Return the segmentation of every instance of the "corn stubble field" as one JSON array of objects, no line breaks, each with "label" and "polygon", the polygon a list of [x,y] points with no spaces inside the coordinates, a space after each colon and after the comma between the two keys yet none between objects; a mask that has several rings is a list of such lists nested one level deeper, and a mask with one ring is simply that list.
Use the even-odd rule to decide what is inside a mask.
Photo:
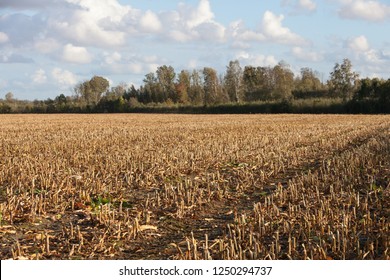
[{"label": "corn stubble field", "polygon": [[1,116],[0,149],[0,255],[2,259],[228,259],[390,259],[389,245],[390,163],[390,116],[292,115],[9,115]]}]

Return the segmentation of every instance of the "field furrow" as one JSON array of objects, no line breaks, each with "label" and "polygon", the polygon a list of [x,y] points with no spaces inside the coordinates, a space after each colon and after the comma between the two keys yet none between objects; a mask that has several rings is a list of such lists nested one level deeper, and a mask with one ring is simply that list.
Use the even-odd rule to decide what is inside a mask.
[{"label": "field furrow", "polygon": [[15,115],[1,116],[2,126],[0,130],[0,258],[27,259],[389,259],[390,121],[390,116],[316,115],[130,115]]}]

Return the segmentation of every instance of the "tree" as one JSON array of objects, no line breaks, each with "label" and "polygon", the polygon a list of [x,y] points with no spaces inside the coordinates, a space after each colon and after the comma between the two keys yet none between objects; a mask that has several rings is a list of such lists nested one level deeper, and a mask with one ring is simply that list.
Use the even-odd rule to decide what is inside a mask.
[{"label": "tree", "polygon": [[201,71],[195,70],[194,69],[190,77],[190,88],[188,94],[190,102],[195,105],[204,104],[204,94],[205,96],[204,89],[202,79],[202,75]]},{"label": "tree", "polygon": [[296,79],[296,85],[295,90],[301,92],[312,92],[322,90],[323,86],[316,72],[309,68],[306,67],[301,69],[300,73],[301,75],[300,77]]},{"label": "tree", "polygon": [[218,78],[217,73],[215,69],[209,67],[205,67],[203,70],[204,82],[204,94],[205,92],[204,103],[206,105],[214,104],[217,102],[218,96]]},{"label": "tree", "polygon": [[54,103],[61,105],[66,104],[68,100],[67,99],[65,95],[64,94],[60,94],[60,95],[56,97],[54,101],[56,102]]},{"label": "tree", "polygon": [[94,76],[89,82],[89,84],[93,101],[95,104],[99,101],[103,94],[104,93],[108,90],[109,86],[109,81],[106,79],[102,77],[98,76]]},{"label": "tree", "polygon": [[284,62],[280,61],[273,69],[272,74],[272,82],[273,80],[272,86],[273,90],[272,91],[272,98],[275,99],[283,99],[291,97],[292,92],[294,88],[294,75],[292,71],[290,70],[290,66]]},{"label": "tree", "polygon": [[130,100],[132,98],[134,98],[138,100],[140,92],[135,88],[134,84],[132,84],[129,89],[125,92],[123,96],[125,98],[123,99]]},{"label": "tree", "polygon": [[156,69],[157,78],[159,85],[162,91],[164,96],[163,101],[166,101],[169,97],[173,102],[177,103],[178,99],[175,93],[175,86],[174,82],[175,78],[176,75],[173,67],[164,65],[159,67],[158,67],[157,71]]},{"label": "tree", "polygon": [[151,72],[147,74],[146,73],[144,80],[143,80],[145,84],[140,93],[145,96],[143,97],[144,103],[155,102],[155,103],[160,102],[164,102],[167,98],[162,90],[162,88],[155,74],[156,73]]},{"label": "tree", "polygon": [[330,80],[328,81],[328,85],[331,92],[334,96],[342,97],[345,101],[351,98],[358,87],[358,81],[359,75],[355,72],[353,72],[352,67],[352,62],[348,59],[344,59],[342,64],[336,63],[333,70],[330,74]]},{"label": "tree", "polygon": [[106,96],[107,100],[116,100],[124,96],[125,95],[127,86],[125,82],[124,84],[123,82],[121,83],[115,87],[112,87],[111,90],[106,92]]},{"label": "tree", "polygon": [[8,102],[12,102],[14,100],[14,96],[12,92],[8,92],[5,96],[5,100]]},{"label": "tree", "polygon": [[379,93],[381,89],[381,87],[385,82],[386,81],[376,78],[373,79],[367,78],[359,80],[359,88],[356,92],[354,98],[356,100],[366,100],[371,99],[371,100],[380,98],[379,97]]},{"label": "tree", "polygon": [[108,90],[109,86],[109,81],[106,79],[102,77],[98,76],[94,76],[91,80],[80,83],[79,84],[75,86],[74,91],[79,100],[80,99],[81,99],[85,101],[87,105],[96,105],[99,101],[104,93]]},{"label": "tree", "polygon": [[271,67],[259,67],[247,66],[244,68],[243,79],[243,87],[246,101],[266,100],[271,98],[272,87],[273,83],[273,75]]},{"label": "tree", "polygon": [[176,93],[178,100],[179,103],[187,103],[189,98],[189,93],[191,85],[191,80],[190,73],[187,71],[186,70],[182,70],[178,76],[178,80],[176,86]]},{"label": "tree", "polygon": [[241,98],[241,87],[243,75],[243,73],[242,69],[238,60],[234,60],[236,61],[230,61],[228,66],[227,67],[226,73],[224,78],[224,82],[227,93],[231,101],[236,102],[240,102]]}]

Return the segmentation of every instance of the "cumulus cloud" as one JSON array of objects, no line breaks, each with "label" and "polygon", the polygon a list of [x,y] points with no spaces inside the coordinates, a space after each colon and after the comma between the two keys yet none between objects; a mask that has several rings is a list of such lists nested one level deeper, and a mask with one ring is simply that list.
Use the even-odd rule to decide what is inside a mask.
[{"label": "cumulus cloud", "polygon": [[107,73],[122,74],[124,73],[129,74],[136,74],[136,75],[149,73],[150,72],[154,72],[158,66],[165,64],[165,61],[159,57],[155,55],[125,54],[121,54],[118,52],[114,52],[110,53],[106,52],[104,55],[104,59],[102,65],[102,70]]},{"label": "cumulus cloud", "polygon": [[379,64],[380,64],[387,60],[385,56],[383,56],[381,51],[371,48],[367,39],[364,35],[360,35],[362,36],[355,37],[346,41],[346,46],[348,50],[352,50],[354,52],[356,60],[361,60],[370,65]]},{"label": "cumulus cloud", "polygon": [[241,41],[261,41],[273,43],[277,43],[289,45],[302,45],[306,43],[305,39],[293,32],[288,28],[283,26],[281,22],[285,19],[283,15],[276,15],[270,11],[266,11],[263,16],[259,29],[255,31],[247,29],[242,21],[233,22],[230,26],[230,31],[234,39]]},{"label": "cumulus cloud", "polygon": [[60,68],[54,68],[51,73],[52,76],[55,81],[60,85],[65,87],[75,85],[77,82],[77,77],[71,72],[67,70],[64,70]]},{"label": "cumulus cloud", "polygon": [[180,4],[179,7],[179,12],[182,18],[185,19],[185,23],[186,23],[188,27],[192,28],[201,24],[205,22],[209,22],[213,20],[214,16],[213,12],[211,10],[210,4],[208,0],[201,0],[198,5],[195,9],[192,7],[184,4]]},{"label": "cumulus cloud", "polygon": [[236,53],[235,59],[239,60],[243,65],[262,66],[275,66],[278,62],[276,58],[272,55],[254,54],[253,54],[243,51]]},{"label": "cumulus cloud", "polygon": [[348,47],[354,51],[357,52],[365,52],[369,50],[370,48],[368,41],[364,35],[362,35],[349,40],[348,41]]},{"label": "cumulus cloud", "polygon": [[46,82],[47,81],[47,77],[45,71],[42,69],[38,69],[33,73],[31,77],[34,84],[42,84]]},{"label": "cumulus cloud", "polygon": [[117,46],[125,43],[125,32],[119,30],[120,23],[130,11],[132,9],[128,6],[122,6],[115,0],[92,1],[90,0],[65,0],[69,3],[73,5],[73,8],[66,11],[62,11],[50,17],[48,21],[49,28],[54,32],[59,33],[64,37],[72,42],[84,45],[105,46]]},{"label": "cumulus cloud", "polygon": [[295,33],[291,32],[289,28],[282,26],[282,22],[285,16],[281,15],[277,16],[270,11],[266,11],[263,18],[262,25],[262,29],[266,37],[271,39],[277,42],[285,44],[302,44],[304,41],[304,39]]},{"label": "cumulus cloud", "polygon": [[380,1],[364,0],[342,0],[343,5],[339,11],[339,15],[343,18],[354,19],[361,19],[371,21],[382,21],[390,18],[390,5],[381,3]]},{"label": "cumulus cloud", "polygon": [[159,14],[160,20],[165,28],[160,32],[160,36],[169,38],[179,42],[199,41],[216,42],[221,42],[225,40],[225,35],[226,27],[214,19],[214,13],[212,12],[210,4],[208,0],[201,0],[197,6],[193,6],[185,3],[180,3],[177,10],[173,11],[163,12]]},{"label": "cumulus cloud", "polygon": [[104,53],[105,59],[105,63],[110,65],[111,64],[117,63],[121,60],[122,56],[119,52],[107,53],[108,52]]},{"label": "cumulus cloud", "polygon": [[82,64],[89,63],[92,61],[92,57],[89,53],[86,48],[82,47],[75,46],[71,44],[68,44],[64,46],[63,51],[63,55],[62,57],[64,61],[74,63]]},{"label": "cumulus cloud", "polygon": [[149,10],[145,12],[145,14],[141,16],[140,21],[140,25],[143,31],[150,32],[157,32],[161,30],[162,29],[162,25],[157,15],[153,12]]}]

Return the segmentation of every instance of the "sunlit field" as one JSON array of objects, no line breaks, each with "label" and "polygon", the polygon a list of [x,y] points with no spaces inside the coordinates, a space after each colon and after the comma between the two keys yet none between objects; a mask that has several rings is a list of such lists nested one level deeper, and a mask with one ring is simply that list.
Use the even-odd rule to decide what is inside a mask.
[{"label": "sunlit field", "polygon": [[0,253],[1,259],[300,259],[390,259],[389,245],[390,163],[390,116],[313,115],[153,115],[120,114],[116,115],[1,115],[0,140]]}]

